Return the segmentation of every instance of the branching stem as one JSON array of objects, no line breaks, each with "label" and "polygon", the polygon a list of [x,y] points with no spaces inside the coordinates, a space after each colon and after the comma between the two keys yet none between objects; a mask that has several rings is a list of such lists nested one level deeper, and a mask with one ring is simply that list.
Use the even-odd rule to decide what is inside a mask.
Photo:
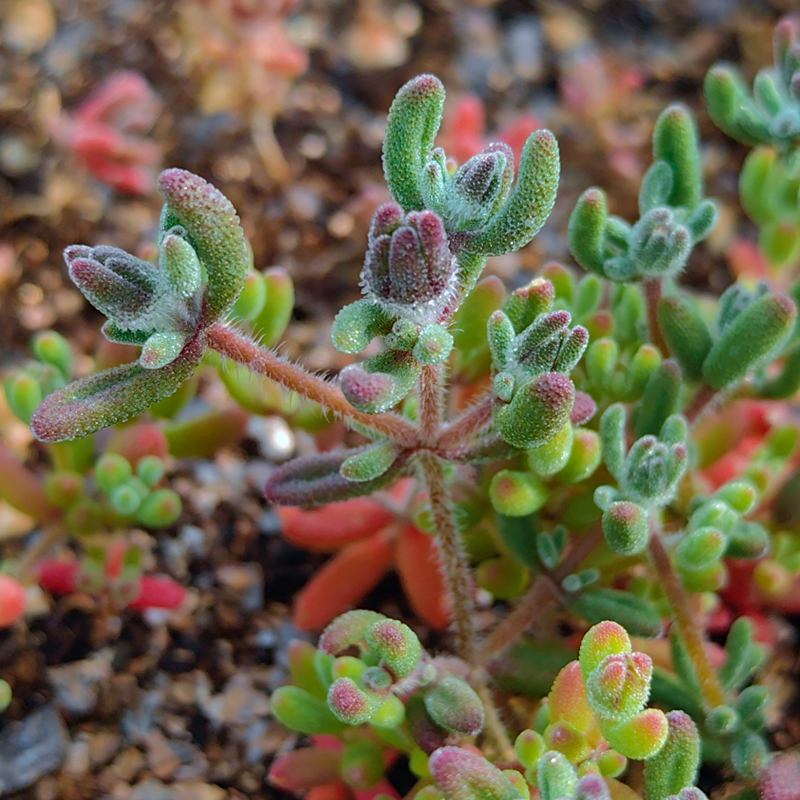
[{"label": "branching stem", "polygon": [[662,541],[658,525],[651,521],[650,554],[659,579],[674,613],[674,619],[700,685],[705,705],[710,710],[726,703],[724,689],[708,657],[703,634],[697,622],[697,617],[693,612],[690,602],[673,568],[671,561]]},{"label": "branching stem", "polygon": [[513,610],[495,629],[484,644],[481,653],[481,662],[486,664],[516,642],[528,629],[536,618],[541,615],[542,608],[561,596],[560,585],[564,578],[575,570],[594,549],[602,537],[602,531],[599,524],[591,533],[580,539],[563,563],[553,573],[543,572],[538,575],[525,595]]},{"label": "branching stem", "polygon": [[[470,584],[470,570],[455,521],[452,498],[446,480],[443,460],[430,449],[424,448],[417,455],[423,482],[426,487],[444,569],[452,600],[458,654],[466,663],[474,667],[478,665],[474,621],[474,606]],[[433,446],[439,441],[441,432],[442,403],[442,367],[423,367],[419,382],[420,418],[420,438],[423,445]],[[504,759],[513,758],[513,749],[487,684],[485,672],[481,669],[475,669],[472,676],[472,682],[483,703],[485,710],[485,735],[499,756]]]},{"label": "branching stem", "polygon": [[223,355],[276,382],[285,388],[319,404],[341,416],[355,421],[390,438],[405,447],[417,446],[419,436],[417,428],[412,423],[393,413],[371,415],[355,410],[338,388],[292,364],[271,351],[262,348],[234,329],[220,322],[208,329],[208,345]]}]

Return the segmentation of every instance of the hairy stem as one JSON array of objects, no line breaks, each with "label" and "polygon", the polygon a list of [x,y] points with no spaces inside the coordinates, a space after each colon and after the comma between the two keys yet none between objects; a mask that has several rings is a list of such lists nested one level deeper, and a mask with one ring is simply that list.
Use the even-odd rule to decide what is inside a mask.
[{"label": "hairy stem", "polygon": [[234,329],[218,322],[208,330],[208,345],[223,355],[272,380],[307,399],[314,401],[333,412],[380,433],[406,447],[415,447],[418,442],[418,430],[412,423],[393,413],[369,415],[353,408],[338,388],[292,364],[269,350],[265,350]]},{"label": "hairy stem", "polygon": [[447,581],[452,596],[454,621],[456,630],[458,655],[469,664],[475,663],[475,631],[473,623],[474,608],[469,583],[469,569],[463,549],[460,536],[454,521],[452,502],[445,478],[442,461],[430,451],[421,450],[418,457],[424,483],[428,491],[430,505]]},{"label": "hairy stem", "polygon": [[645,282],[643,286],[646,302],[649,333],[651,342],[660,350],[665,357],[670,356],[670,350],[662,333],[658,321],[658,304],[661,298],[663,283],[662,278],[655,278]]},{"label": "hairy stem", "polygon": [[680,583],[661,538],[657,525],[651,523],[650,554],[661,584],[674,613],[674,619],[700,685],[705,705],[710,710],[726,703],[724,689],[707,655],[703,633],[698,624],[689,599]]},{"label": "hairy stem", "polygon": [[419,410],[420,438],[422,444],[427,446],[434,445],[440,433],[442,412],[442,364],[423,366],[419,381],[419,398],[420,406]]},{"label": "hairy stem", "polygon": [[484,430],[492,422],[492,413],[495,403],[494,393],[490,392],[453,422],[446,426],[438,441],[438,448],[444,450],[455,448],[469,441]]},{"label": "hairy stem", "polygon": [[483,674],[480,680],[476,682],[476,692],[482,700],[485,712],[484,729],[484,735],[490,742],[495,751],[495,755],[498,760],[508,763],[513,763],[517,761],[516,755],[512,743],[507,734],[491,692],[486,682],[485,676]]},{"label": "hairy stem", "polygon": [[486,663],[496,657],[513,644],[526,632],[533,622],[541,613],[543,607],[560,597],[560,585],[564,578],[575,570],[594,549],[602,538],[602,529],[598,524],[588,535],[581,538],[562,564],[552,573],[542,572],[535,579],[532,585],[522,599],[512,611],[495,629],[484,644],[481,653],[482,663]]},{"label": "hairy stem", "polygon": [[[467,664],[474,666],[478,664],[475,630],[473,622],[474,607],[470,586],[469,568],[454,517],[451,496],[446,483],[442,460],[432,451],[424,449],[418,453],[418,460],[427,490],[444,569],[452,599],[458,654]],[[486,717],[485,722],[485,732],[498,754],[505,758],[514,751],[495,705],[483,670],[474,670],[472,682],[484,705]]]}]

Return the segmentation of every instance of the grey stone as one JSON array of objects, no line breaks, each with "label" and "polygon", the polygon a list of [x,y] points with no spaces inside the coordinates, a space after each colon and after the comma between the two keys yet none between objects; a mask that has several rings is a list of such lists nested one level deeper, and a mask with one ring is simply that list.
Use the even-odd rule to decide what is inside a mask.
[{"label": "grey stone", "polygon": [[33,712],[18,722],[11,723],[0,732],[0,796],[4,796],[28,787],[44,776],[58,768],[65,759],[69,743],[67,731],[62,719],[52,705],[47,705]]}]

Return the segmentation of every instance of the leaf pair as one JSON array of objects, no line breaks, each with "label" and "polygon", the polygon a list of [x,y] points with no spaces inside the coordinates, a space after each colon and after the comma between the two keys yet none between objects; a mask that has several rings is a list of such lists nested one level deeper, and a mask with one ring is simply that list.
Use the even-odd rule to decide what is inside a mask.
[{"label": "leaf pair", "polygon": [[242,289],[248,264],[246,241],[233,205],[216,189],[201,178],[183,170],[171,169],[160,174],[159,189],[166,202],[161,216],[160,261],[158,267],[114,248],[74,246],[64,252],[71,276],[90,302],[110,318],[102,330],[111,341],[144,345],[139,363],[122,366],[83,378],[48,396],[34,415],[30,424],[37,439],[50,442],[75,439],[135,416],[173,393],[191,376],[201,360],[206,346],[205,331],[229,311]]},{"label": "leaf pair", "polygon": [[606,196],[600,189],[591,188],[582,195],[570,217],[568,231],[570,250],[582,268],[617,282],[645,280],[677,275],[685,266],[694,245],[709,234],[716,220],[716,206],[711,200],[703,199],[703,185],[697,128],[691,113],[684,106],[674,105],[667,108],[658,119],[653,136],[654,162],[644,177],[639,197],[640,219],[632,226],[623,219],[608,214]]}]

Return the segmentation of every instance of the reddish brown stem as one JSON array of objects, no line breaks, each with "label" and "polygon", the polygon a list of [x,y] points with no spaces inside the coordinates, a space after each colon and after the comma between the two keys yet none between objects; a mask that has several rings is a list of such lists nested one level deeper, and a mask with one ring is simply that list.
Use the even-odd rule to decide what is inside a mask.
[{"label": "reddish brown stem", "polygon": [[[418,456],[424,482],[428,491],[430,505],[443,564],[453,603],[453,612],[457,641],[457,651],[462,660],[473,667],[478,666],[474,621],[474,605],[469,581],[470,573],[459,532],[455,524],[450,493],[446,483],[442,460],[429,450],[421,450]],[[485,733],[500,756],[507,758],[513,751],[512,747],[496,708],[483,670],[474,670],[472,682],[484,705],[486,714]]]},{"label": "reddish brown stem", "polygon": [[562,564],[552,573],[542,573],[536,577],[533,584],[520,602],[492,633],[483,646],[481,654],[481,663],[486,663],[499,655],[518,640],[541,614],[543,606],[560,597],[560,585],[564,578],[580,566],[597,545],[602,537],[602,530],[598,524],[588,535],[581,538]]},{"label": "reddish brown stem", "polygon": [[644,292],[646,300],[649,333],[651,342],[660,350],[665,357],[670,356],[670,349],[661,331],[658,321],[658,305],[662,295],[662,278],[658,278],[649,280],[644,283]]},{"label": "reddish brown stem", "polygon": [[495,403],[494,392],[488,394],[453,422],[445,428],[438,441],[438,448],[442,450],[457,448],[470,440],[483,431],[492,422],[492,413]]},{"label": "reddish brown stem", "polygon": [[43,486],[32,472],[0,442],[0,499],[4,500],[13,507],[41,523],[49,523],[59,519],[62,515],[61,510],[52,505],[48,499]]},{"label": "reddish brown stem", "polygon": [[409,421],[393,413],[387,413],[371,415],[355,410],[338,388],[292,364],[271,351],[263,349],[235,330],[219,322],[208,329],[208,345],[223,355],[272,380],[289,390],[317,403],[339,415],[385,435],[405,447],[415,447],[418,443],[418,429]]},{"label": "reddish brown stem", "polygon": [[430,505],[445,572],[453,603],[453,613],[457,639],[458,654],[469,664],[475,664],[475,633],[473,621],[474,607],[469,584],[469,569],[459,533],[454,523],[451,497],[446,482],[442,462],[436,455],[425,449],[418,454],[424,484],[428,491]]},{"label": "reddish brown stem", "polygon": [[675,572],[656,526],[651,526],[650,554],[661,584],[674,613],[674,619],[700,685],[707,711],[726,703],[724,689],[708,657],[705,640],[687,596]]},{"label": "reddish brown stem", "polygon": [[703,384],[694,396],[692,400],[685,410],[684,415],[690,424],[694,424],[708,408],[710,404],[714,401],[718,393],[716,389],[707,384]]}]

